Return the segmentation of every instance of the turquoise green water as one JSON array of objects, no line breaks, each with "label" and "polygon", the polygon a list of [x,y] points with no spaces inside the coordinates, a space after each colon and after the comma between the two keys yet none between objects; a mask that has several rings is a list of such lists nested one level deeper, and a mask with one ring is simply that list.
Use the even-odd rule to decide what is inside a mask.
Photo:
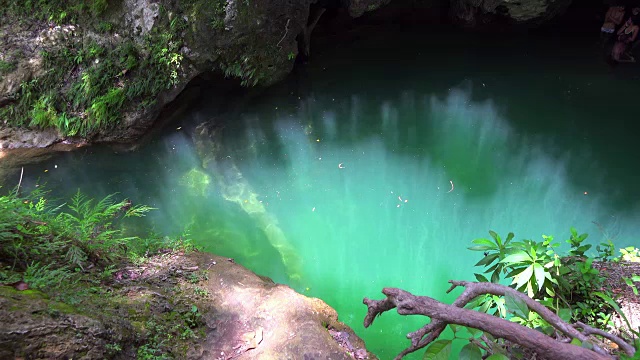
[{"label": "turquoise green water", "polygon": [[[513,230],[518,238],[536,238],[549,233],[564,241],[570,226],[591,234],[594,242],[604,238],[600,228],[615,239],[616,246],[637,245],[640,194],[636,186],[640,177],[633,125],[625,119],[637,113],[633,99],[637,87],[626,71],[612,72],[596,58],[590,57],[591,48],[564,54],[561,40],[555,44],[532,39],[526,47],[519,39],[496,46],[466,38],[405,40],[380,49],[387,34],[371,41],[359,41],[338,50],[320,52],[301,78],[293,78],[275,87],[237,112],[225,114],[218,156],[221,170],[242,174],[242,180],[219,182],[217,174],[203,169],[189,133],[190,126],[215,115],[204,105],[196,107],[157,139],[133,154],[116,154],[100,147],[61,155],[52,161],[27,168],[26,185],[33,185],[38,178],[60,195],[78,189],[97,195],[117,192],[160,209],[146,219],[156,231],[176,234],[188,225],[193,238],[208,251],[228,256],[255,271],[329,303],[381,359],[389,359],[409,344],[403,335],[420,327],[427,318],[404,318],[392,312],[384,315],[368,330],[361,325],[366,311],[362,297],[380,298],[382,287],[399,287],[450,302],[456,294],[446,295],[447,279],[472,279],[473,265],[482,255],[465,250],[472,239],[485,236],[489,228],[503,234]],[[291,270],[292,256],[301,260],[303,268]],[[229,193],[255,196],[228,201]],[[295,253],[278,251],[277,244],[287,244]],[[615,94],[602,90],[614,88],[621,90]],[[462,45],[449,47],[453,39]]]}]

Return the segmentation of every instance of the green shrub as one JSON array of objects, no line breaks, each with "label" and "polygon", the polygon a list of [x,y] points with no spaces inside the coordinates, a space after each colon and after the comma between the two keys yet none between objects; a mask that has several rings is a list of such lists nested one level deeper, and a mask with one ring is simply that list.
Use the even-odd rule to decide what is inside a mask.
[{"label": "green shrub", "polygon": [[[603,329],[608,325],[613,309],[593,294],[603,288],[605,278],[592,265],[594,258],[586,257],[585,253],[592,246],[584,243],[588,234],[579,234],[571,227],[571,234],[567,242],[571,247],[567,256],[559,254],[556,250],[560,244],[554,242],[551,236],[543,236],[543,241],[524,240],[519,242],[511,241],[515,237],[511,232],[504,241],[497,233],[490,231],[491,238],[475,239],[470,250],[483,251],[485,256],[475,265],[485,267],[484,274],[491,274],[489,279],[483,274],[475,274],[478,281],[500,282],[504,279],[511,282],[511,286],[552,309],[565,320],[581,321]],[[488,296],[479,304],[482,311],[492,311],[496,314],[505,317],[506,310],[503,298]],[[529,326],[550,329],[541,319],[535,317],[531,319],[517,318],[513,320]]]}]

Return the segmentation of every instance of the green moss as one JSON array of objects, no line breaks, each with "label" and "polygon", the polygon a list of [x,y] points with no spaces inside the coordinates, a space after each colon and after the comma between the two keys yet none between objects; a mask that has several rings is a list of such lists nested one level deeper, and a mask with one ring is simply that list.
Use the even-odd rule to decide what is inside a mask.
[{"label": "green moss", "polygon": [[15,69],[15,64],[2,60],[0,60],[0,75],[4,75],[9,73]]},{"label": "green moss", "polygon": [[17,299],[34,300],[38,300],[40,299],[45,300],[49,297],[44,293],[42,291],[31,289],[20,291],[10,286],[0,286],[0,297],[5,297]]},{"label": "green moss", "polygon": [[50,309],[66,314],[78,314],[79,312],[76,308],[67,304],[59,302],[50,302],[49,305]]}]

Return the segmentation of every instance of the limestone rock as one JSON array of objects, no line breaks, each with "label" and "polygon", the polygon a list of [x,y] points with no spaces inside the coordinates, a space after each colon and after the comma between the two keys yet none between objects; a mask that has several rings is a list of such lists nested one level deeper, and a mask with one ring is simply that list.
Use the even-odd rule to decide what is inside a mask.
[{"label": "limestone rock", "polygon": [[[323,359],[345,360],[354,359],[358,355],[360,359],[375,358],[365,350],[364,343],[347,327],[338,321],[338,314],[321,300],[300,295],[287,286],[267,281],[248,270],[224,258],[200,254],[197,262],[200,267],[209,268],[208,279],[203,285],[212,295],[211,303],[214,309],[205,319],[209,330],[206,340],[193,356],[198,359],[217,359],[226,356],[242,359]],[[332,336],[331,329],[342,333],[348,344]]]},{"label": "limestone rock", "polygon": [[493,21],[496,16],[505,18],[516,23],[540,23],[553,17],[565,11],[570,4],[572,0],[525,0],[521,1],[499,0],[450,0],[450,16],[457,22],[467,26],[476,26]]},{"label": "limestone rock", "polygon": [[368,11],[372,11],[376,10],[385,5],[391,2],[391,0],[351,0],[348,5],[348,9],[349,13],[352,17],[357,17],[363,14]]},{"label": "limestone rock", "polygon": [[0,328],[0,359],[16,359],[20,358],[37,359],[61,359],[74,358],[80,354],[86,354],[83,359],[97,359],[104,356],[106,343],[103,336],[108,332],[103,324],[93,318],[80,314],[75,313],[72,307],[61,303],[49,300],[43,293],[33,290],[17,291],[7,286],[0,286],[0,318],[3,324]]},{"label": "limestone rock", "polygon": [[[123,264],[114,272],[112,281],[103,280],[100,286],[103,295],[88,298],[74,306],[53,300],[38,290],[17,291],[11,286],[0,286],[0,359],[61,359],[80,358],[86,360],[112,358],[127,359],[139,357],[141,349],[154,349],[153,352],[178,350],[180,354],[172,353],[176,358],[194,360],[240,359],[305,359],[328,360],[377,359],[367,351],[362,340],[347,326],[339,322],[337,313],[320,299],[307,297],[286,286],[257,275],[228,258],[197,252],[186,255],[177,252],[162,254],[151,258],[139,265]],[[184,328],[186,318],[193,327],[193,332]]]}]

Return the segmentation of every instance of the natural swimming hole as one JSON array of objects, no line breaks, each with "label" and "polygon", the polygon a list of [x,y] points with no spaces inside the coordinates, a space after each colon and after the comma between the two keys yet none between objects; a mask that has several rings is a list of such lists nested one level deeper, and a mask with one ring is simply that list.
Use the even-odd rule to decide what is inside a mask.
[{"label": "natural swimming hole", "polygon": [[[290,78],[239,110],[225,114],[211,114],[206,97],[150,143],[133,153],[115,153],[107,148],[95,147],[59,155],[47,162],[26,167],[25,187],[44,182],[59,197],[81,190],[96,197],[115,192],[158,209],[145,218],[145,224],[162,234],[178,234],[188,227],[191,237],[206,250],[232,258],[254,271],[290,285],[303,294],[321,298],[337,310],[340,318],[355,330],[381,359],[391,358],[408,344],[405,334],[420,327],[427,318],[404,318],[396,314],[386,314],[367,330],[361,325],[366,311],[362,297],[380,298],[382,287],[398,287],[450,303],[456,294],[445,295],[449,279],[473,279],[473,266],[482,256],[466,249],[475,238],[488,236],[487,231],[515,232],[517,238],[539,239],[544,233],[564,241],[572,225],[598,243],[605,235],[614,238],[616,248],[632,244],[638,225],[637,155],[632,139],[614,120],[604,126],[602,112],[592,105],[593,88],[617,84],[617,80],[598,73],[586,77],[566,65],[545,64],[525,75],[518,68],[535,61],[523,59],[516,65],[488,63],[451,63],[438,74],[424,70],[439,66],[441,59],[405,61],[402,69],[375,62],[347,68],[340,61],[321,58],[322,67],[311,65],[306,81],[313,80],[311,85]],[[214,116],[218,120],[216,142],[199,143],[194,126]],[[215,163],[206,162],[208,149],[214,151]],[[631,110],[624,106],[616,109],[622,114]]]}]

